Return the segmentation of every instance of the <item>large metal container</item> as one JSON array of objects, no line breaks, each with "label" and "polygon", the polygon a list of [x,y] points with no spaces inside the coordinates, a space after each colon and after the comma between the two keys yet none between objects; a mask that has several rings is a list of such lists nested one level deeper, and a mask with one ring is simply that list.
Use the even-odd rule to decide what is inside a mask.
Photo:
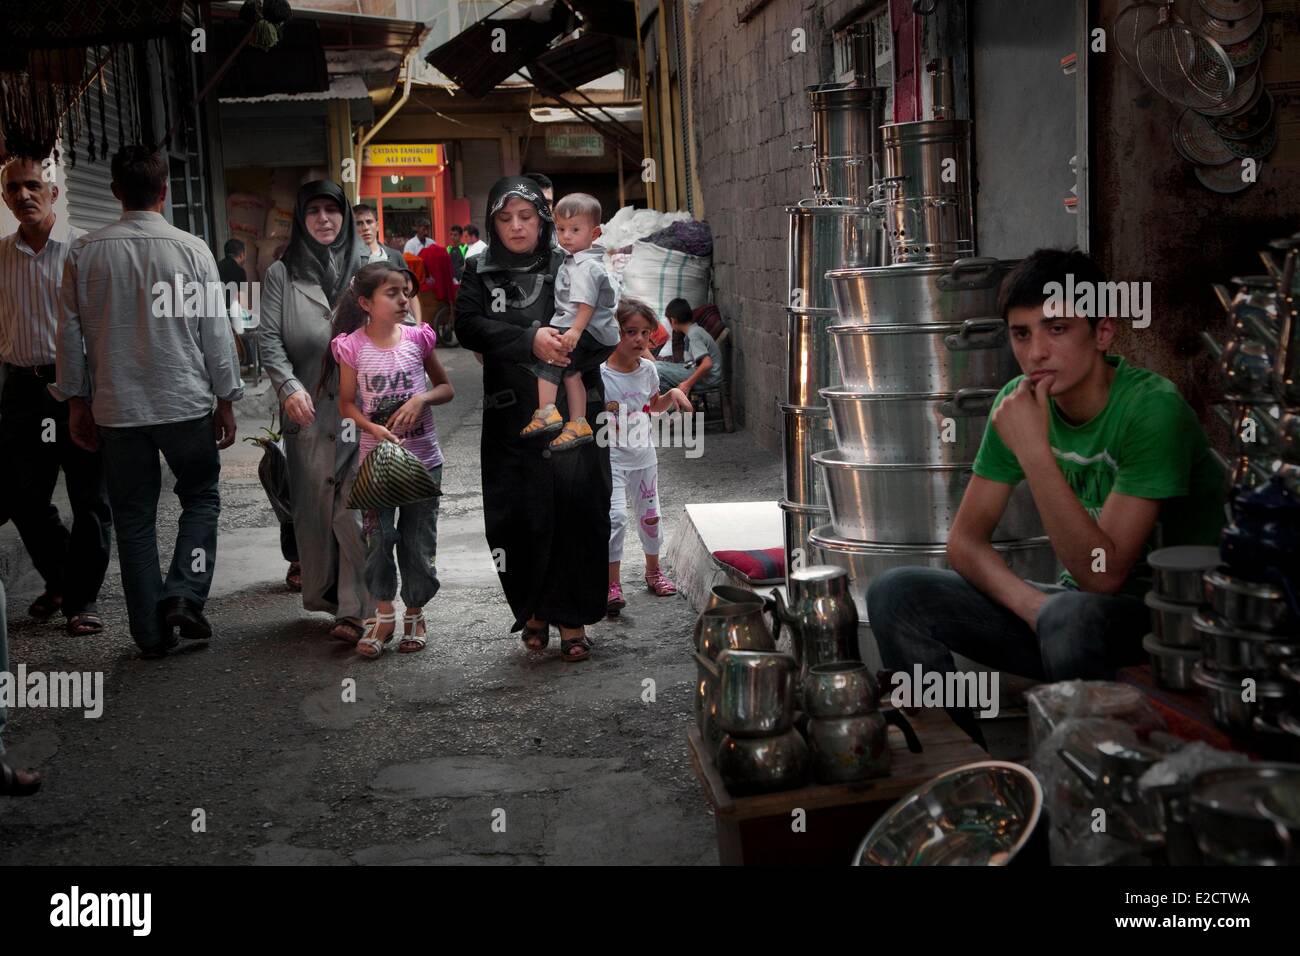
[{"label": "large metal container", "polygon": [[[842,538],[888,544],[946,543],[967,483],[973,475],[969,465],[890,465],[862,464],[839,450],[814,454],[813,458],[825,481],[832,525]],[[1002,519],[992,534],[992,541],[1007,541],[1041,536],[1043,529],[1027,482],[1020,482],[1013,491]]]},{"label": "large metal container", "polygon": [[886,226],[893,263],[948,262],[973,254],[975,237],[969,162],[970,124],[969,120],[934,120],[887,124],[881,128],[884,157],[883,200],[886,207]]},{"label": "large metal container", "polygon": [[837,381],[846,389],[876,393],[954,392],[962,388],[999,388],[1018,373],[1018,367],[1008,342],[1006,321],[991,317],[950,324],[832,325],[826,330],[835,350]]},{"label": "large metal container", "polygon": [[815,205],[805,202],[786,208],[789,219],[787,266],[787,307],[802,309],[835,308],[834,294],[824,275],[828,270],[855,267],[859,268],[878,267],[888,264],[880,218],[865,207]]},{"label": "large metal container", "polygon": [[970,388],[946,393],[874,393],[832,389],[822,389],[822,396],[827,400],[838,450],[848,460],[871,464],[965,465],[972,461],[978,451],[997,388]]},{"label": "large metal container", "polygon": [[969,319],[1000,318],[997,303],[1000,282],[1017,261],[988,258],[970,258],[947,264],[836,269],[827,272],[842,324],[893,325],[930,323],[947,325],[960,324]]},{"label": "large metal container", "polygon": [[[949,567],[944,543],[902,545],[848,540],[837,534],[829,524],[812,529],[809,535],[810,544],[817,552],[817,560],[845,568],[850,572],[852,593],[862,622],[869,623],[866,593],[870,584],[877,576],[894,567],[909,566],[945,569]],[[994,543],[993,547],[1021,579],[1054,584],[1060,569],[1048,538],[1044,536],[1035,539]]]},{"label": "large metal container", "polygon": [[882,146],[881,127],[884,122],[885,88],[837,84],[821,84],[807,89],[812,115],[814,157],[813,170],[814,194],[821,200],[865,205],[871,199],[871,186],[880,177],[882,166]]},{"label": "large metal container", "polygon": [[803,309],[787,308],[787,388],[784,402],[796,406],[816,406],[825,405],[819,390],[840,383],[839,370],[828,330],[840,320],[835,309]]},{"label": "large metal container", "polygon": [[822,482],[818,480],[812,459],[814,454],[834,448],[834,437],[828,408],[824,406],[809,407],[780,404],[784,422],[783,435],[783,450],[785,493],[785,499],[795,504],[825,506],[827,502]]},{"label": "large metal container", "polygon": [[829,522],[829,510],[826,506],[802,505],[781,499],[779,506],[782,512],[784,529],[785,564],[788,575],[791,570],[813,565],[818,563],[812,555],[808,539],[811,529]]}]

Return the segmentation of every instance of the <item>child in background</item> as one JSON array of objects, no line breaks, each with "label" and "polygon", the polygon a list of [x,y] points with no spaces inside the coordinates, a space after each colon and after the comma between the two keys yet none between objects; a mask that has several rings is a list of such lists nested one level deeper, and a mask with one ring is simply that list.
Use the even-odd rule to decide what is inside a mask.
[{"label": "child in background", "polygon": [[[528,425],[521,430],[520,437],[541,437],[560,433],[548,445],[552,451],[567,451],[594,440],[593,433],[583,414],[587,402],[582,373],[598,367],[619,343],[619,328],[613,312],[618,301],[618,284],[603,266],[604,247],[593,241],[600,236],[601,205],[589,194],[575,193],[564,196],[554,207],[555,230],[559,243],[567,254],[557,274],[554,293],[556,312],[548,327],[562,330],[562,344],[568,351],[570,364],[562,367],[539,362],[529,367],[538,380],[538,407]],[[563,379],[570,419],[566,424],[554,404]]]},{"label": "child in background", "polygon": [[[435,352],[436,334],[431,325],[403,325],[410,311],[413,276],[386,263],[376,263],[360,268],[336,307],[333,323],[335,335],[325,359],[322,382],[328,381],[336,362],[339,369],[339,405],[342,418],[352,420],[361,431],[359,463],[384,440],[400,443],[423,463],[436,482],[440,482],[443,459],[430,408],[451,401],[455,392]],[[424,649],[428,636],[422,608],[440,589],[435,567],[438,497],[393,508],[368,510],[362,519],[366,549],[365,584],[377,602],[377,616],[366,621],[364,635],[355,647],[362,656],[378,658],[397,633],[394,600],[400,568],[402,600],[406,607],[399,652],[415,652]]]},{"label": "child in background", "polygon": [[632,492],[638,532],[646,554],[646,587],[658,597],[677,593],[676,587],[663,572],[658,562],[660,513],[657,489],[657,456],[651,433],[650,414],[673,408],[690,413],[692,406],[680,389],[674,388],[660,395],[656,364],[643,356],[653,329],[659,324],[652,310],[644,303],[625,297],[619,302],[616,315],[620,331],[620,342],[601,369],[607,402],[605,426],[608,430],[612,478],[609,583],[607,612],[612,618],[625,606],[620,577],[623,544],[628,518],[627,493]]},{"label": "child in background", "polygon": [[683,364],[660,360],[656,363],[661,381],[670,386],[679,386],[688,397],[696,384],[710,388],[721,381],[721,350],[708,331],[694,322],[693,313],[689,303],[684,298],[677,298],[670,301],[664,309],[673,329],[685,336]]}]

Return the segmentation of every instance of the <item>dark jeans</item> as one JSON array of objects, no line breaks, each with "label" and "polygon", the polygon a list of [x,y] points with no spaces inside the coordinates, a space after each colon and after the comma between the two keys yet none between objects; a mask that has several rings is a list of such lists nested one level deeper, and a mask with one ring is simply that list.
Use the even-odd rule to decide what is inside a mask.
[{"label": "dark jeans", "polygon": [[[132,637],[143,650],[155,647],[165,638],[166,625],[161,623],[157,612],[159,601],[177,596],[204,605],[210,589],[215,562],[220,500],[218,486],[220,464],[211,413],[199,419],[157,425],[99,429],[118,540],[119,560]],[[156,529],[161,480],[159,451],[176,478],[174,489],[182,507],[171,564],[165,580],[160,575]]]},{"label": "dark jeans", "polygon": [[[949,673],[955,671],[954,652],[985,666],[1042,681],[1112,678],[1116,668],[1144,660],[1141,641],[1150,628],[1150,614],[1142,601],[1132,597],[1095,594],[1029,582],[1050,596],[1037,615],[1037,633],[1009,609],[992,600],[954,571],[900,566],[874,578],[867,592],[868,618],[886,668],[910,672],[918,662],[925,672]],[[977,743],[984,744],[977,719],[971,710],[951,708],[948,713]]]},{"label": "dark jeans", "polygon": [[[63,596],[63,613],[70,617],[96,603],[109,561],[111,513],[105,488],[101,455],[78,448],[69,435],[67,405],[54,399],[47,390],[48,381],[12,366],[7,372],[0,400],[0,451],[5,465],[0,470],[0,494],[36,569],[44,581],[45,591]],[[72,528],[70,534],[50,500],[62,467],[72,511]]]}]

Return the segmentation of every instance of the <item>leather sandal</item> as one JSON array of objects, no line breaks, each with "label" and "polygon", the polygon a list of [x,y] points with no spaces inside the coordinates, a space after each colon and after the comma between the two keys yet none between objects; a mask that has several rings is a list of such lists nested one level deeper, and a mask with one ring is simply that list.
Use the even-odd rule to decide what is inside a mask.
[{"label": "leather sandal", "polygon": [[[356,645],[357,652],[366,658],[376,659],[381,657],[385,649],[392,641],[397,634],[396,623],[397,619],[395,611],[386,613],[380,612],[373,618],[367,619],[365,623],[365,632]],[[377,632],[380,626],[393,623],[394,627],[384,639],[377,638]]]},{"label": "leather sandal", "polygon": [[564,427],[564,421],[553,403],[542,408],[536,409],[530,421],[519,433],[521,438],[544,437],[554,435]]},{"label": "leather sandal", "polygon": [[584,661],[590,658],[592,646],[585,633],[574,639],[561,639],[560,653],[563,660],[567,662],[577,662]]},{"label": "leather sandal", "polygon": [[28,608],[28,615],[33,619],[39,622],[46,622],[57,612],[61,609],[63,596],[46,591],[41,594]]},{"label": "leather sandal", "polygon": [[579,418],[564,425],[560,435],[550,442],[548,447],[552,452],[567,451],[592,442],[594,438],[593,433],[585,418]]},{"label": "leather sandal", "polygon": [[538,628],[530,627],[526,622],[521,637],[521,641],[528,650],[538,652],[544,650],[549,646],[550,636],[550,627],[548,623]]},{"label": "leather sandal", "polygon": [[408,611],[404,612],[403,623],[403,636],[398,647],[398,653],[412,653],[421,651],[425,648],[427,641],[427,625],[422,611]]}]

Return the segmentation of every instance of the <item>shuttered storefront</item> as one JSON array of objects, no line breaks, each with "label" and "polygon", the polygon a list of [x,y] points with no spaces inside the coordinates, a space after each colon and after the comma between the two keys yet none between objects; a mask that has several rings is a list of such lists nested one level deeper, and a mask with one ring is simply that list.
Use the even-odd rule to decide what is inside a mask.
[{"label": "shuttered storefront", "polygon": [[[101,159],[96,149],[96,159],[92,163],[86,159],[86,141],[77,142],[76,166],[69,166],[65,157],[63,167],[67,190],[69,221],[78,228],[92,231],[118,221],[121,215],[121,205],[111,192],[110,159],[119,147],[120,135],[117,111],[111,104],[105,112],[105,121],[108,128],[108,155]],[[111,66],[105,66],[102,78],[107,85],[104,91],[106,102],[114,104],[115,78]],[[101,137],[98,109],[98,92],[93,85],[86,93],[87,97],[94,97],[93,129],[97,143]]]}]

